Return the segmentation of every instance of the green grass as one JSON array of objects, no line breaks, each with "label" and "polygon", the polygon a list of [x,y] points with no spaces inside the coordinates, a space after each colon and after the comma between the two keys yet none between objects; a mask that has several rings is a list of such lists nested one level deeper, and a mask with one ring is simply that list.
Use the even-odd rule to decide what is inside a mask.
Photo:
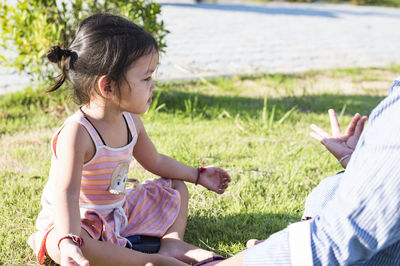
[{"label": "green grass", "polygon": [[[142,117],[149,134],[159,151],[190,165],[197,166],[213,164],[227,169],[233,179],[229,188],[222,197],[198,186],[188,185],[191,197],[186,239],[190,243],[229,256],[243,250],[248,238],[266,238],[273,233],[300,219],[306,196],[320,180],[341,170],[332,156],[318,143],[309,137],[309,126],[312,122],[329,129],[327,108],[344,109],[344,115],[339,118],[342,124],[347,124],[355,111],[366,115],[385,96],[392,81],[400,71],[399,65],[384,69],[352,69],[308,72],[294,75],[275,74],[242,75],[211,80],[165,83],[158,84],[158,93],[148,113]],[[41,91],[27,90],[0,97],[0,176],[2,183],[0,190],[0,265],[17,265],[36,264],[34,255],[26,243],[28,236],[35,231],[34,224],[40,208],[40,196],[48,175],[50,160],[49,142],[53,132],[76,107],[65,92],[46,95]],[[135,163],[128,175],[142,179],[153,177]]]}]

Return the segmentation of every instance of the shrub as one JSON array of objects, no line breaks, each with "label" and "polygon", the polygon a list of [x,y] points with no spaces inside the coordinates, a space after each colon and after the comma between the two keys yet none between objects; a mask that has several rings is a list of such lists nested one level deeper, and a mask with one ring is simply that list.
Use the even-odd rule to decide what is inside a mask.
[{"label": "shrub", "polygon": [[158,19],[161,12],[161,6],[148,0],[137,0],[133,1],[119,0],[84,0],[17,0],[15,5],[12,5],[0,2],[0,45],[9,55],[0,55],[0,63],[8,67],[16,68],[21,72],[28,73],[33,78],[42,79],[53,74],[48,65],[48,61],[44,59],[46,53],[50,47],[59,44],[67,46],[69,41],[71,41],[78,24],[82,19],[92,14],[100,12],[106,12],[127,17],[150,32],[156,39],[162,52],[166,46],[164,37],[169,33],[164,27],[164,22]]},{"label": "shrub", "polygon": [[400,0],[350,0],[350,3],[357,5],[372,5],[383,6],[396,7],[400,7]]}]

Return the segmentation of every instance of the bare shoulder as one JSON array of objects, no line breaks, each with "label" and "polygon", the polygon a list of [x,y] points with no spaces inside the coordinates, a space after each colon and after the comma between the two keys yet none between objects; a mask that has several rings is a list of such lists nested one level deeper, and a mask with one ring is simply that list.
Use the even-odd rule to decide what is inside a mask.
[{"label": "bare shoulder", "polygon": [[82,124],[72,121],[65,124],[65,125],[60,132],[57,141],[57,154],[64,151],[72,153],[76,155],[80,154],[84,156],[84,158],[90,157],[90,154],[95,152],[94,151],[93,143],[89,134]]},{"label": "bare shoulder", "polygon": [[89,134],[85,128],[80,123],[73,121],[66,123],[62,129],[59,135],[59,141],[63,140],[64,139],[69,140],[70,144],[76,143],[81,144],[90,140],[90,138]]},{"label": "bare shoulder", "polygon": [[144,126],[142,121],[139,115],[131,113],[130,114],[135,124],[135,126],[138,132],[136,133],[141,134],[139,133],[143,130]]}]

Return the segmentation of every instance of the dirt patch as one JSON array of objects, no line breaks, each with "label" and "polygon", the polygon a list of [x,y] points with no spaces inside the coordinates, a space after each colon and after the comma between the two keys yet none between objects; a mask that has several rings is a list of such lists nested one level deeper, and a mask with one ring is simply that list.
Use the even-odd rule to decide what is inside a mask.
[{"label": "dirt patch", "polygon": [[289,76],[279,79],[267,77],[258,79],[238,79],[233,81],[235,86],[240,88],[240,96],[258,98],[262,98],[266,96],[269,98],[277,98],[289,96],[298,96],[314,94],[327,94],[360,95],[371,95],[382,96],[386,95],[390,86],[397,74],[390,70],[378,69],[364,69],[355,73],[347,72],[344,70],[311,73],[306,73],[297,75]]}]

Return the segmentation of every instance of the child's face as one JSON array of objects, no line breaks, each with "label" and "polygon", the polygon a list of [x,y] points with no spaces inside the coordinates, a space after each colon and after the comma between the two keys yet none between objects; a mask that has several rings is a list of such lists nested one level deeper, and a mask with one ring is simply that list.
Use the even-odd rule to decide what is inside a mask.
[{"label": "child's face", "polygon": [[152,75],[156,68],[158,63],[158,53],[155,52],[141,57],[129,67],[126,73],[126,80],[122,82],[121,91],[120,107],[122,111],[126,111],[137,114],[141,114],[146,112],[148,108],[152,101],[152,93],[155,88],[154,83],[152,79]]}]

